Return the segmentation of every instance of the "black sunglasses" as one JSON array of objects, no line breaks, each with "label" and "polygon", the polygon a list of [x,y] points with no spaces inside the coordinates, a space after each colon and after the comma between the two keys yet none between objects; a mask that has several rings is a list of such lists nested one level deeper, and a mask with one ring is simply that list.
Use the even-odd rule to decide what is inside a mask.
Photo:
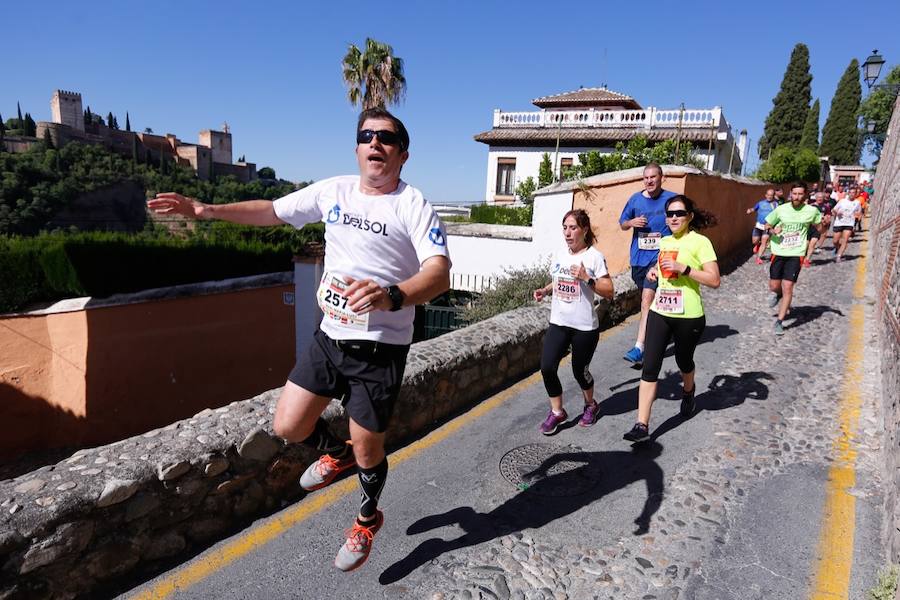
[{"label": "black sunglasses", "polygon": [[685,210],[666,210],[665,213],[667,218],[682,217],[686,217],[689,213]]},{"label": "black sunglasses", "polygon": [[377,137],[378,141],[385,145],[402,145],[401,138],[398,133],[388,130],[380,130],[376,131],[368,129],[358,130],[356,140],[358,144],[367,144],[371,142],[373,138]]}]

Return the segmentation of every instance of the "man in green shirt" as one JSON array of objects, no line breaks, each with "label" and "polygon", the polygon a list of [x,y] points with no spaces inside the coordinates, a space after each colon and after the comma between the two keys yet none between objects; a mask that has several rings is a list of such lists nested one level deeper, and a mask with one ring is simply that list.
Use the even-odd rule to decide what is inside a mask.
[{"label": "man in green shirt", "polygon": [[814,206],[805,203],[807,185],[801,181],[792,185],[790,193],[790,203],[781,205],[766,217],[766,223],[772,231],[771,243],[772,261],[770,267],[770,276],[769,289],[774,294],[769,306],[774,307],[780,303],[778,314],[774,329],[776,335],[784,334],[783,321],[789,310],[793,294],[793,289],[799,275],[807,248],[808,232],[811,225],[818,225],[821,221],[821,212]]}]

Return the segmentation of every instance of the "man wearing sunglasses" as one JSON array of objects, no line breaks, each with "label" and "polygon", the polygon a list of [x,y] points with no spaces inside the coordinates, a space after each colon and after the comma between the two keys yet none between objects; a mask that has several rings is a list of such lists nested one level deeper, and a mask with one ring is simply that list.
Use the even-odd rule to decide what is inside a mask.
[{"label": "man wearing sunglasses", "polygon": [[[300,442],[324,454],[305,471],[299,483],[307,492],[326,487],[342,472],[356,466],[362,493],[360,510],[354,524],[335,559],[335,567],[351,572],[365,563],[384,516],[376,507],[389,469],[384,448],[385,433],[400,389],[413,330],[414,308],[448,290],[450,263],[444,226],[421,192],[400,180],[400,172],[409,155],[409,136],[402,122],[382,108],[363,110],[357,124],[355,149],[360,175],[335,177],[321,181],[274,201],[254,200],[223,205],[206,204],[174,193],[160,194],[147,205],[156,212],[175,213],[198,219],[220,219],[248,225],[292,225],[299,228],[311,222],[324,221],[326,248],[324,274],[316,296],[324,316],[311,341],[292,370],[278,400],[273,423],[274,432],[289,442]],[[349,417],[350,442],[337,438],[321,415],[333,398],[340,398]]]},{"label": "man wearing sunglasses", "polygon": [[661,238],[671,234],[665,218],[664,209],[667,200],[676,195],[672,192],[662,189],[663,172],[661,166],[655,163],[650,163],[644,167],[643,176],[644,191],[634,193],[628,200],[621,214],[619,222],[622,230],[632,229],[633,233],[630,251],[631,276],[641,294],[641,317],[635,345],[622,357],[638,368],[642,365],[647,320],[649,311],[654,299],[658,282],[647,279],[647,274],[651,269],[656,268]]}]

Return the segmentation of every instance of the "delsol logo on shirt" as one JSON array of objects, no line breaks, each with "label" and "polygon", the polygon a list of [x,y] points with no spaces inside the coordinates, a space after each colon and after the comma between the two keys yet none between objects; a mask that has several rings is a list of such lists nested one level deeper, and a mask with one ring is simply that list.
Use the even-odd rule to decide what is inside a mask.
[{"label": "delsol logo on shirt", "polygon": [[351,226],[363,231],[371,232],[377,235],[388,237],[387,224],[381,222],[367,220],[364,216],[351,213],[344,213],[342,223],[340,224]]},{"label": "delsol logo on shirt", "polygon": [[434,245],[439,246],[445,246],[446,244],[445,236],[444,235],[440,228],[435,227],[430,229],[429,235],[429,239]]},{"label": "delsol logo on shirt", "polygon": [[327,223],[336,223],[340,219],[341,211],[340,206],[336,203],[328,213],[326,219]]}]

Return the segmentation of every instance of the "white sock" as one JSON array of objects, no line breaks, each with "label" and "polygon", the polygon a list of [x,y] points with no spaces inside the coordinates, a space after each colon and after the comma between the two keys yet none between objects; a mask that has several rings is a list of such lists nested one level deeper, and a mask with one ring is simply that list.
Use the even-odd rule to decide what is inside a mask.
[{"label": "white sock", "polygon": [[644,349],[644,343],[640,342],[636,342],[635,345],[635,347],[639,349],[642,353]]},{"label": "white sock", "polygon": [[551,409],[552,413],[557,416],[562,416],[564,413],[564,411],[558,411],[554,409]]}]

